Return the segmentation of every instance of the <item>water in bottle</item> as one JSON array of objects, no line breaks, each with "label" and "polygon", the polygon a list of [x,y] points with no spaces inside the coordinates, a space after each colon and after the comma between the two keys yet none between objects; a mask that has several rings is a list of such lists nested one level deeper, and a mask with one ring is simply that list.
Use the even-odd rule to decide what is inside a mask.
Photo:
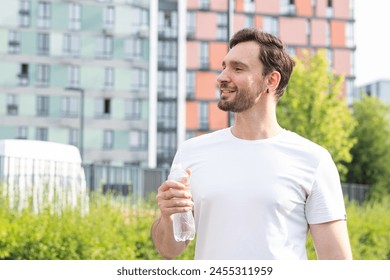
[{"label": "water in bottle", "polygon": [[[195,233],[195,224],[193,215],[191,211],[186,212],[173,214],[173,227],[174,237],[176,241],[180,241],[193,240]],[[172,166],[171,172],[168,177],[169,180],[173,180],[185,183],[186,180],[188,185],[189,177],[187,173],[180,164]]]}]

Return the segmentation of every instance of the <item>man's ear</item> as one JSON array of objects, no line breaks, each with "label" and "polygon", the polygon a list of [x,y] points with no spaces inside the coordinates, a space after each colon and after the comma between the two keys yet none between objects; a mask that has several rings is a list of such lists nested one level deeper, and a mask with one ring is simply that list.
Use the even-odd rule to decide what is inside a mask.
[{"label": "man's ear", "polygon": [[276,92],[276,91],[281,79],[281,74],[277,71],[273,71],[268,75],[267,84],[267,88],[272,92]]}]

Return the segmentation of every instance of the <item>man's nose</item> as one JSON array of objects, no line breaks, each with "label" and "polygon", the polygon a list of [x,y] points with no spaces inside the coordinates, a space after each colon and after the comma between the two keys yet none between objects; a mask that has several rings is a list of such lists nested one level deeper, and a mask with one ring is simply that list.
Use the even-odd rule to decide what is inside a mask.
[{"label": "man's nose", "polygon": [[229,82],[230,80],[229,76],[226,69],[224,69],[224,71],[223,69],[219,75],[218,75],[217,79],[217,83],[219,84]]}]

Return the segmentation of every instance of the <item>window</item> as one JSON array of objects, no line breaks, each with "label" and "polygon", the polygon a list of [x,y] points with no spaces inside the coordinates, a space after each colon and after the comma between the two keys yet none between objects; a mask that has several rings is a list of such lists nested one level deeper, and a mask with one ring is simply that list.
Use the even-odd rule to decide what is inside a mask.
[{"label": "window", "polygon": [[27,64],[21,64],[20,67],[20,71],[18,75],[19,83],[20,86],[27,86],[29,83],[29,65]]},{"label": "window", "polygon": [[275,36],[278,36],[279,31],[278,28],[278,21],[277,17],[268,16],[264,16],[263,19],[263,27],[264,31],[271,34]]},{"label": "window", "polygon": [[253,13],[255,10],[255,1],[253,0],[245,0],[244,3],[244,10],[245,12],[249,12]]},{"label": "window", "polygon": [[137,120],[141,119],[142,111],[142,100],[138,99],[127,99],[125,102],[125,110],[126,118],[128,119]]},{"label": "window", "polygon": [[124,44],[125,53],[125,57],[129,59],[136,58],[142,58],[143,44],[144,46],[144,40],[140,38],[132,38],[128,39],[125,39]]},{"label": "window", "polygon": [[62,96],[61,112],[63,117],[74,118],[78,117],[79,113],[79,98],[71,96],[64,96],[63,98]]},{"label": "window", "polygon": [[114,85],[114,68],[108,67],[106,68],[104,68],[104,89],[112,89]]},{"label": "window", "polygon": [[14,94],[8,94],[7,97],[7,114],[10,115],[18,115],[18,96]]},{"label": "window", "polygon": [[48,28],[50,27],[51,13],[51,3],[47,2],[39,2],[38,5],[38,19],[37,24],[38,28]]},{"label": "window", "polygon": [[196,28],[196,19],[195,12],[191,11],[188,11],[187,14],[187,20],[186,18],[187,24],[187,38],[189,39],[193,39],[195,38]]},{"label": "window", "polygon": [[254,18],[253,14],[248,14],[246,15],[245,16],[245,27],[253,27],[254,25]]},{"label": "window", "polygon": [[103,13],[103,27],[107,29],[110,29],[114,27],[115,23],[115,8],[112,6],[108,6],[104,8]]},{"label": "window", "polygon": [[187,71],[186,76],[186,92],[187,96],[185,96],[189,99],[194,99],[195,97],[195,72],[193,71]]},{"label": "window", "polygon": [[159,41],[158,48],[158,64],[159,68],[176,68],[177,64],[177,42],[175,41]]},{"label": "window", "polygon": [[284,15],[294,15],[295,13],[295,0],[281,0],[280,6],[281,8],[281,14]]},{"label": "window", "polygon": [[158,26],[158,30],[159,36],[163,36],[165,38],[177,38],[177,34],[178,24],[177,25],[178,20],[178,16],[176,11],[159,11]]},{"label": "window", "polygon": [[352,22],[348,22],[347,24],[346,22],[346,35],[345,33],[346,39],[346,46],[349,47],[353,47],[354,45],[354,26]]},{"label": "window", "polygon": [[209,67],[209,46],[207,42],[200,42],[200,68],[204,69],[208,69]]},{"label": "window", "polygon": [[333,57],[334,57],[333,53],[333,49],[327,49],[327,58],[329,66],[329,69],[332,69],[333,67]]},{"label": "window", "polygon": [[19,23],[20,27],[29,27],[30,25],[30,0],[20,0],[19,3]]},{"label": "window", "polygon": [[28,127],[26,126],[19,126],[18,129],[16,138],[19,139],[27,139],[28,137]]},{"label": "window", "polygon": [[176,98],[177,96],[177,72],[175,71],[158,71],[158,97],[161,98]]},{"label": "window", "polygon": [[69,87],[79,87],[80,85],[80,70],[79,66],[68,66],[68,83]]},{"label": "window", "polygon": [[177,102],[175,101],[165,101],[163,102],[158,102],[157,115],[158,128],[163,129],[175,129],[177,126]]},{"label": "window", "polygon": [[209,128],[209,114],[208,103],[206,102],[199,102],[199,121],[200,129],[203,130],[208,130]]},{"label": "window", "polygon": [[111,113],[111,100],[108,98],[99,98],[95,100],[95,117],[98,118],[109,118]]},{"label": "window", "polygon": [[114,134],[113,130],[104,130],[103,135],[103,149],[112,149],[113,147],[113,140]]},{"label": "window", "polygon": [[18,54],[20,51],[20,33],[16,31],[9,31],[8,42],[8,50],[10,54]]},{"label": "window", "polygon": [[101,36],[103,37],[98,37],[96,43],[96,57],[99,58],[110,58],[112,57],[113,49],[113,40],[112,36]]},{"label": "window", "polygon": [[158,137],[157,146],[157,152],[158,158],[162,161],[167,161],[171,162],[175,154],[175,152],[177,148],[177,137],[176,132],[168,131],[164,132],[158,132],[157,137]]},{"label": "window", "polygon": [[80,4],[73,3],[69,3],[69,14],[68,12],[69,23],[68,28],[71,30],[80,30],[81,26],[81,8]]},{"label": "window", "polygon": [[326,23],[326,31],[325,29],[326,37],[326,46],[330,46],[331,40],[331,34],[330,23],[328,20]]},{"label": "window", "polygon": [[44,127],[37,127],[36,130],[36,140],[47,141],[48,139],[48,129]]},{"label": "window", "polygon": [[203,9],[208,10],[209,8],[209,0],[200,0],[199,7],[200,5],[200,9]]},{"label": "window", "polygon": [[145,9],[137,7],[132,7],[133,11],[133,15],[132,13],[133,19],[133,26],[148,26],[149,22],[149,14],[147,9]]},{"label": "window", "polygon": [[355,76],[355,55],[353,51],[351,51],[350,54],[350,75]]},{"label": "window", "polygon": [[37,85],[42,86],[48,86],[50,82],[50,66],[46,64],[38,64],[37,66],[36,64],[37,80]]},{"label": "window", "polygon": [[218,13],[217,16],[217,39],[222,40],[226,40],[228,35],[228,17],[226,13]]},{"label": "window", "polygon": [[77,57],[78,55],[79,57],[80,49],[80,38],[78,35],[70,34],[64,34],[63,41],[63,52],[65,55],[69,55]]},{"label": "window", "polygon": [[70,128],[69,130],[69,134],[68,143],[71,145],[78,146],[78,129],[76,129]]},{"label": "window", "polygon": [[48,33],[39,33],[37,34],[38,38],[38,42],[37,49],[38,55],[48,55],[49,53],[49,49],[50,41],[49,43],[50,38]]},{"label": "window", "polygon": [[133,69],[133,76],[132,80],[131,89],[142,90],[146,90],[148,87],[148,71],[144,69],[135,69],[137,68]]},{"label": "window", "polygon": [[49,114],[49,97],[47,96],[37,96],[37,103],[36,107],[37,111],[37,116],[48,116]]},{"label": "window", "polygon": [[327,17],[333,17],[333,1],[331,0],[327,0],[326,16]]},{"label": "window", "polygon": [[129,134],[129,145],[131,150],[145,150],[147,149],[148,141],[148,135],[146,131],[138,130],[131,130]]}]

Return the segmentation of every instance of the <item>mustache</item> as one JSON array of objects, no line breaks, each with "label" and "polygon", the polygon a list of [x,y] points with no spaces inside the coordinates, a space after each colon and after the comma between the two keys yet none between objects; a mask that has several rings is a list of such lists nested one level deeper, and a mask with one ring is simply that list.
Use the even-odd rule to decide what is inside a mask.
[{"label": "mustache", "polygon": [[233,91],[237,90],[237,88],[232,86],[228,86],[228,84],[226,83],[220,83],[218,86],[220,90],[229,90]]}]

